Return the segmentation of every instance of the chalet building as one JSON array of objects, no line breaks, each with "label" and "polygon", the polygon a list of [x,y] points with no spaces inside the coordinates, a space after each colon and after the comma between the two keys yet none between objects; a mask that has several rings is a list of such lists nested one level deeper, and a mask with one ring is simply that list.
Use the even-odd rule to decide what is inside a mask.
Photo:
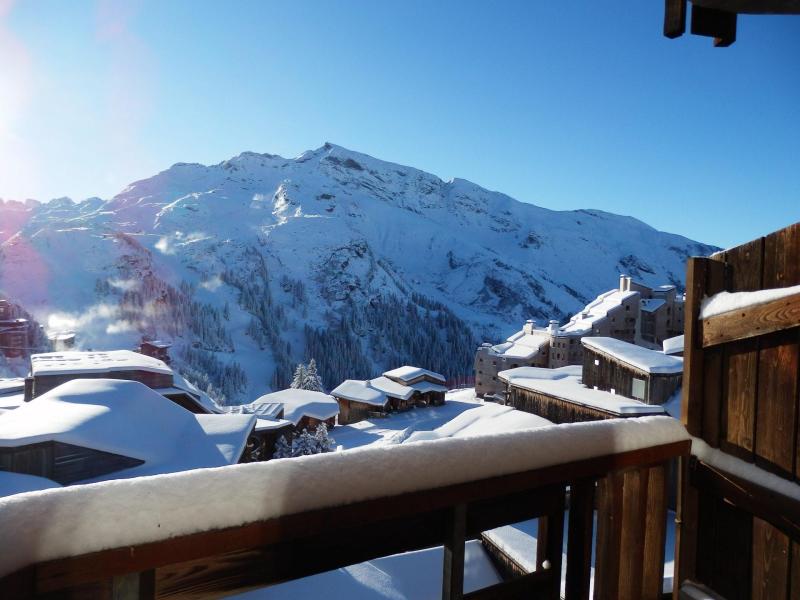
[{"label": "chalet building", "polygon": [[68,381],[76,379],[117,379],[141,382],[191,412],[200,414],[220,412],[213,401],[183,378],[162,361],[142,354],[126,350],[87,352],[75,351],[35,354],[31,356],[31,370],[26,382],[25,397],[28,402]]},{"label": "chalet building", "polygon": [[298,432],[304,429],[315,430],[320,423],[324,423],[330,429],[334,428],[340,411],[339,405],[333,397],[325,393],[308,390],[290,388],[261,396],[244,410],[254,410],[259,416],[264,417],[269,413],[269,418],[287,420]]},{"label": "chalet building", "polygon": [[679,357],[669,355],[612,338],[604,337],[592,337],[581,340],[584,347],[584,360],[582,376],[584,385],[599,390],[607,391],[652,405],[665,404],[681,385],[683,370],[683,360]]},{"label": "chalet building", "polygon": [[4,299],[0,299],[0,321],[8,320],[12,319],[15,313],[13,306],[8,300]]},{"label": "chalet building", "polygon": [[585,386],[582,381],[582,367],[573,365],[554,369],[531,367],[521,367],[501,372],[498,377],[507,385],[506,403],[514,408],[537,415],[558,424],[565,423],[666,414],[662,406],[652,405],[617,394]]},{"label": "chalet building", "polygon": [[348,424],[360,421],[376,415],[384,417],[387,412],[408,410],[414,406],[414,389],[396,382],[386,377],[383,376],[369,380],[347,380],[334,389],[331,394],[339,404],[339,424]]},{"label": "chalet building", "polygon": [[14,318],[12,319],[0,320],[0,352],[9,358],[15,358],[24,356],[27,352],[30,346],[29,323],[27,319],[21,318]]},{"label": "chalet building", "polygon": [[629,276],[621,275],[618,288],[600,295],[561,327],[557,321],[552,321],[545,327],[537,327],[532,319],[526,322],[522,330],[509,337],[504,343],[495,345],[485,343],[477,350],[475,360],[475,387],[477,396],[502,401],[506,386],[498,377],[498,372],[524,366],[550,368],[582,364],[584,349],[580,341],[585,337],[596,336],[610,337],[641,345],[656,348],[665,339],[682,333],[684,296],[678,294],[675,286],[667,285],[653,288],[634,282]]},{"label": "chalet building", "polygon": [[191,413],[139,382],[116,379],[73,379],[47,392],[0,417],[0,470],[43,478],[62,485],[135,477],[232,464],[249,460],[246,454],[247,444],[257,422],[254,415],[216,415]]},{"label": "chalet building", "polygon": [[171,364],[171,359],[169,355],[169,349],[171,348],[172,344],[168,342],[157,340],[151,341],[142,341],[139,349],[139,353],[160,360],[166,364]]},{"label": "chalet building", "polygon": [[383,376],[397,383],[415,390],[412,398],[416,406],[436,406],[444,404],[447,390],[445,376],[422,368],[407,365],[383,373]]}]

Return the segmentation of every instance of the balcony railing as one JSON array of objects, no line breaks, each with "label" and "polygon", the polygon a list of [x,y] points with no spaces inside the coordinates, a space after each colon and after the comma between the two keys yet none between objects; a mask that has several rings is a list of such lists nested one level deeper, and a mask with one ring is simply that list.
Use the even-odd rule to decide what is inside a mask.
[{"label": "balcony railing", "polygon": [[[129,598],[179,597],[184,598],[216,597],[307,576],[387,555],[435,546],[444,546],[442,599],[559,598],[564,565],[567,599],[589,598],[594,509],[597,516],[594,598],[662,598],[667,493],[665,472],[671,460],[689,455],[690,441],[682,425],[666,416],[554,426],[493,436],[405,444],[391,448],[367,449],[52,490],[12,497],[0,502],[0,533],[5,548],[0,560],[0,597],[67,596]],[[536,571],[487,588],[463,594],[465,541],[488,529],[533,518],[539,518]],[[568,505],[566,564],[562,565],[565,509]]]}]

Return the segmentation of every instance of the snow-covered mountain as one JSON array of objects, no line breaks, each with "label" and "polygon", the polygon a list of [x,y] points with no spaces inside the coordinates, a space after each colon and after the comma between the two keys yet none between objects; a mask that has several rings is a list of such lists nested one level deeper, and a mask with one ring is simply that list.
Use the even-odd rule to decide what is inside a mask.
[{"label": "snow-covered mountain", "polygon": [[180,364],[203,385],[211,384],[230,401],[244,401],[286,382],[292,363],[315,354],[327,387],[333,387],[346,377],[365,377],[410,360],[454,376],[468,373],[476,341],[506,337],[526,319],[564,318],[627,273],[648,284],[682,284],[687,256],[709,254],[713,247],[659,231],[635,219],[594,210],[554,211],[523,203],[460,178],[447,182],[420,170],[383,161],[330,144],[292,159],[248,152],[213,166],[179,163],[153,177],[132,184],[111,200],[0,202],[0,292],[16,300],[51,329],[76,329],[83,348],[130,347],[144,335],[174,340]]}]

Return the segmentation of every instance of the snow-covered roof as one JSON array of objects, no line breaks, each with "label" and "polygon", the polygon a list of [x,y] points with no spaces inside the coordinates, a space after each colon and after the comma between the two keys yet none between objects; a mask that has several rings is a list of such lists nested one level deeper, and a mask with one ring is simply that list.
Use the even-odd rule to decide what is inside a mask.
[{"label": "snow-covered roof", "polygon": [[664,409],[659,405],[650,405],[615,394],[586,387],[581,382],[581,366],[570,366],[554,369],[531,367],[523,367],[502,371],[498,375],[500,379],[518,387],[586,406],[621,415],[664,415]]},{"label": "snow-covered roof", "polygon": [[421,376],[427,376],[440,381],[443,383],[447,380],[443,375],[423,368],[406,365],[383,373],[383,376],[394,379],[398,379],[404,382],[411,381]]},{"label": "snow-covered roof", "polygon": [[254,401],[253,405],[278,403],[282,405],[285,419],[297,425],[304,416],[322,420],[333,418],[339,414],[339,405],[333,397],[324,393],[315,391],[291,388],[267,394]]},{"label": "snow-covered roof", "polygon": [[651,299],[641,299],[640,304],[641,310],[648,312],[653,312],[665,305],[666,301],[664,299],[656,298]]},{"label": "snow-covered roof", "polygon": [[369,380],[369,385],[374,388],[385,393],[388,396],[403,400],[407,400],[414,394],[415,390],[410,387],[397,382],[384,376],[382,376]]},{"label": "snow-covered roof", "polygon": [[0,396],[8,394],[15,394],[24,390],[25,382],[25,378],[0,378]]},{"label": "snow-covered roof", "polygon": [[749,308],[800,293],[800,285],[790,287],[766,289],[748,292],[720,292],[703,300],[701,305],[700,318],[705,319],[727,312]]},{"label": "snow-covered roof", "polygon": [[559,333],[581,335],[591,332],[593,326],[595,322],[607,316],[608,311],[620,305],[626,300],[640,293],[636,291],[621,291],[618,289],[613,289],[600,295],[580,312],[573,316],[568,323],[561,327]]},{"label": "snow-covered roof", "polygon": [[160,340],[155,340],[151,341],[146,341],[142,342],[142,345],[147,345],[151,346],[155,348],[163,349],[167,349],[171,347],[173,343]]},{"label": "snow-covered roof", "polygon": [[537,354],[542,346],[549,344],[550,338],[545,330],[539,330],[535,333],[527,333],[524,329],[509,337],[506,342],[491,347],[492,353],[501,356],[523,360],[528,360]]},{"label": "snow-covered roof", "polygon": [[682,358],[665,354],[659,351],[649,349],[614,338],[604,337],[588,337],[582,339],[582,344],[586,347],[599,351],[642,371],[652,374],[677,374],[683,372],[683,362]]},{"label": "snow-covered roof", "polygon": [[285,419],[278,419],[258,418],[256,420],[255,431],[279,429],[286,427],[294,427],[294,423]]},{"label": "snow-covered roof", "polygon": [[663,352],[669,355],[679,353],[684,351],[684,334],[677,336],[664,340],[662,344]]},{"label": "snow-covered roof", "polygon": [[202,391],[177,372],[173,372],[173,386],[178,389],[187,392],[196,401],[199,406],[203,407],[213,413],[223,413],[222,408],[206,393]]},{"label": "snow-covered roof", "polygon": [[340,398],[352,401],[368,404],[375,406],[382,407],[387,403],[388,399],[387,395],[382,391],[371,386],[369,380],[346,380],[331,391],[331,395]]},{"label": "snow-covered roof", "polygon": [[419,382],[411,384],[408,386],[415,391],[420,393],[437,392],[447,392],[448,390],[445,385],[436,384],[429,381],[424,380]]},{"label": "snow-covered roof", "polygon": [[173,370],[162,361],[145,355],[127,350],[115,350],[94,352],[72,351],[35,354],[31,356],[31,370],[33,375],[57,375],[81,373],[103,373],[115,371],[122,371],[139,370],[165,374],[172,374]]},{"label": "snow-covered roof", "polygon": [[207,467],[221,466],[238,462],[249,434],[256,422],[253,415],[223,415],[193,414],[139,382],[112,379],[75,379],[61,385],[0,418],[0,447],[14,447],[46,441],[55,441],[117,454],[145,461],[142,465],[107,475],[97,479],[123,478]]},{"label": "snow-covered roof", "polygon": [[24,392],[19,392],[17,393],[0,395],[0,411],[4,411],[13,410],[21,406],[25,401],[25,397]]},{"label": "snow-covered roof", "polygon": [[62,487],[61,485],[56,482],[46,478],[32,475],[16,473],[4,471],[0,471],[0,497],[3,497],[26,492]]}]

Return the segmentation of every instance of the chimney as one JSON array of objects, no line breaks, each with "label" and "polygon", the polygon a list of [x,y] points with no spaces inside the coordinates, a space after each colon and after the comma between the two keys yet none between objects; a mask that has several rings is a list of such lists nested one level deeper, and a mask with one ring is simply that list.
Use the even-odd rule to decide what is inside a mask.
[{"label": "chimney", "polygon": [[625,289],[626,281],[626,277],[624,274],[620,274],[619,283],[619,291],[622,292],[626,291]]},{"label": "chimney", "polygon": [[534,320],[530,319],[528,320],[527,320],[523,328],[524,332],[527,334],[532,334],[535,327],[535,323]]},{"label": "chimney", "polygon": [[632,277],[630,276],[626,276],[626,284],[625,291],[631,291]]}]

